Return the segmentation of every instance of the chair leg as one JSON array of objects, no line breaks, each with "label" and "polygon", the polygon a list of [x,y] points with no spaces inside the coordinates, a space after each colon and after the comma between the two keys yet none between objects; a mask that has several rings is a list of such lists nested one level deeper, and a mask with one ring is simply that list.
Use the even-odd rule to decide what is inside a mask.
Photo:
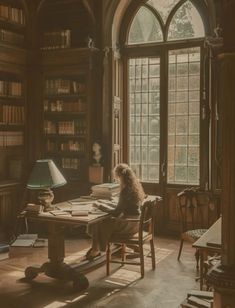
[{"label": "chair leg", "polygon": [[155,254],[154,242],[152,238],[150,241],[151,254],[152,264],[152,269],[154,270],[156,265]]},{"label": "chair leg", "polygon": [[199,269],[199,265],[200,255],[199,249],[196,249],[195,256],[196,261],[196,265],[197,271]]},{"label": "chair leg", "polygon": [[140,245],[140,259],[141,273],[141,278],[145,277],[144,276],[144,271],[145,273],[144,266],[144,258],[143,245]]},{"label": "chair leg", "polygon": [[183,246],[184,241],[182,238],[181,241],[178,255],[178,261],[180,258]]},{"label": "chair leg", "polygon": [[121,259],[124,263],[126,259],[126,245],[124,244],[122,244],[121,255]]},{"label": "chair leg", "polygon": [[110,272],[110,264],[111,258],[110,247],[110,243],[107,244],[106,253],[106,275],[109,276]]}]

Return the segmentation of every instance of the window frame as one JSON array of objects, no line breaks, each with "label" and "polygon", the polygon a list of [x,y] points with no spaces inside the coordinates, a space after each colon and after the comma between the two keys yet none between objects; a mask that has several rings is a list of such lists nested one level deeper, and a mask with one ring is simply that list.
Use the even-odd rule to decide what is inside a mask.
[{"label": "window frame", "polygon": [[[129,146],[128,141],[129,137],[128,124],[129,117],[128,110],[128,59],[136,57],[149,57],[160,56],[160,160],[159,183],[143,183],[152,188],[158,184],[170,187],[189,186],[199,186],[204,189],[208,189],[209,177],[209,131],[210,121],[207,114],[204,119],[205,110],[208,111],[208,73],[206,69],[206,51],[204,47],[204,38],[194,38],[182,40],[176,40],[166,41],[167,33],[170,23],[175,13],[187,0],[180,0],[170,13],[164,26],[167,31],[163,32],[163,41],[155,43],[136,44],[127,45],[128,36],[131,24],[136,13],[142,5],[149,7],[144,1],[132,2],[123,21],[120,35],[121,45],[121,49],[123,57],[123,105],[123,114],[125,115],[123,123],[123,157],[124,161],[128,162],[129,152]],[[199,158],[200,166],[199,185],[171,183],[167,183],[167,161],[168,117],[167,103],[168,95],[168,50],[189,48],[191,47],[200,47],[201,52],[200,79],[200,151]],[[195,5],[195,1],[191,1],[198,11],[201,16],[204,26],[206,35],[208,28],[208,23],[205,24],[202,12],[199,9],[199,4]],[[158,20],[161,26],[162,19],[159,13]],[[164,172],[160,172],[163,167]]]}]

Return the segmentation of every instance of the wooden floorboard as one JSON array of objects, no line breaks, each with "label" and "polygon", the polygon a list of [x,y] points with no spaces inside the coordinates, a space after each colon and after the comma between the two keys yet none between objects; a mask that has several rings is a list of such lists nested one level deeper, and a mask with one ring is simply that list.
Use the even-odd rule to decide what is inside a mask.
[{"label": "wooden floorboard", "polygon": [[[146,256],[145,263],[145,277],[140,280],[140,271],[138,266],[130,266],[120,267],[115,264],[111,264],[111,275],[106,278],[106,269],[104,265],[87,274],[91,286],[83,293],[73,292],[71,283],[61,282],[48,277],[43,274],[40,275],[30,282],[25,281],[24,276],[24,270],[28,265],[41,264],[47,260],[47,248],[16,248],[12,249],[8,260],[0,261],[0,308],[47,308],[70,307],[94,307],[123,308],[127,307],[144,308],[177,308],[184,299],[188,291],[192,289],[199,289],[199,284],[194,280],[197,275],[194,256],[194,249],[186,243],[183,249],[180,263],[176,260],[179,246],[179,241],[168,238],[155,238],[157,264],[155,271],[151,271],[151,259]],[[85,253],[89,246],[89,240],[75,239],[66,239],[66,252],[68,256],[65,261],[72,263],[82,257]],[[148,247],[145,247],[146,253],[148,253]],[[82,254],[78,250],[82,250]]]}]

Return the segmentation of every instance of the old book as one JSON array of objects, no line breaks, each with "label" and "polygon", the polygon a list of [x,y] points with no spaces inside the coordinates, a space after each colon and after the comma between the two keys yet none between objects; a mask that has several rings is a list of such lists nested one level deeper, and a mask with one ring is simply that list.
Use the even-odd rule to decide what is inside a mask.
[{"label": "old book", "polygon": [[186,294],[189,296],[187,297],[191,296],[195,296],[200,298],[209,299],[213,299],[213,292],[207,291],[196,290],[192,290]]},{"label": "old book", "polygon": [[181,308],[196,308],[198,307],[194,305],[187,302],[189,301],[185,300],[181,303]]},{"label": "old book", "polygon": [[212,301],[199,298],[195,296],[190,296],[188,297],[188,301],[190,304],[194,304],[196,307],[203,308],[211,308],[212,306]]},{"label": "old book", "polygon": [[90,211],[84,210],[72,210],[71,214],[73,215],[71,216],[88,216],[89,212]]}]

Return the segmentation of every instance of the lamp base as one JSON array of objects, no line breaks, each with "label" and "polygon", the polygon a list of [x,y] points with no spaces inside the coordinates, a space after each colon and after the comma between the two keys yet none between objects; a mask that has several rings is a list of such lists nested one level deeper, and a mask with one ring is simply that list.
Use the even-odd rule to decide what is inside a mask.
[{"label": "lamp base", "polygon": [[49,189],[44,189],[39,192],[38,199],[40,203],[41,204],[42,204],[44,208],[44,212],[48,212],[49,211],[54,210],[54,206],[51,204],[54,199],[54,194],[52,190],[48,188]]}]

